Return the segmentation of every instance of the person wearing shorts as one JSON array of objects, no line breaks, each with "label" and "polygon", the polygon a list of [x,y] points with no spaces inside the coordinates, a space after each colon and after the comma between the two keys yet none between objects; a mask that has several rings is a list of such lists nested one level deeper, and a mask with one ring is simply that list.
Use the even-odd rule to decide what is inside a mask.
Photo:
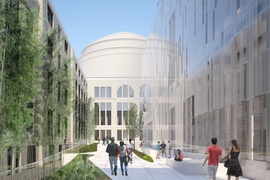
[{"label": "person wearing shorts", "polygon": [[161,148],[161,153],[163,158],[166,157],[167,157],[166,152],[166,145],[164,141],[163,140],[160,146]]},{"label": "person wearing shorts", "polygon": [[211,140],[212,144],[211,146],[208,146],[206,151],[207,155],[204,161],[203,166],[205,165],[206,161],[208,161],[208,166],[207,168],[209,176],[209,180],[216,180],[216,175],[218,167],[222,154],[222,150],[219,146],[215,145],[217,144],[217,138],[213,137]]}]

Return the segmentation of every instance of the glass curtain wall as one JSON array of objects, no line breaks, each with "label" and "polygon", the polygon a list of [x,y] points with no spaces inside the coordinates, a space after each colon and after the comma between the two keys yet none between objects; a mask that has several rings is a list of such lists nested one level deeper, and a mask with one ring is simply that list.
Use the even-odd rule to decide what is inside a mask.
[{"label": "glass curtain wall", "polygon": [[[171,1],[159,0],[153,27],[149,36],[147,47],[143,56],[143,81],[144,87],[143,106],[145,110],[144,118],[145,126],[143,132],[147,146],[153,145],[159,140],[172,140],[176,147],[182,148],[186,151],[204,153],[207,145],[211,144],[210,139],[214,136],[218,138],[218,143],[226,152],[230,146],[230,139],[236,138],[242,150],[241,160],[247,160],[265,162],[270,162],[270,136],[269,132],[270,124],[270,100],[269,96],[270,86],[269,60],[270,56],[270,9],[268,0],[229,0],[223,1],[207,0]],[[166,119],[170,119],[172,123],[165,123],[161,129],[159,125]]]}]

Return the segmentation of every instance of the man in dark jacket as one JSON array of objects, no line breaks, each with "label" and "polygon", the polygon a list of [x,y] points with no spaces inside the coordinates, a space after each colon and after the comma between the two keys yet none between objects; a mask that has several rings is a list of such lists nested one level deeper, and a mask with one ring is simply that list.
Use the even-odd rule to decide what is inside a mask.
[{"label": "man in dark jacket", "polygon": [[109,153],[109,159],[111,171],[111,174],[116,176],[117,174],[117,169],[118,159],[119,153],[118,146],[115,142],[115,138],[113,136],[111,139],[111,143],[107,145],[106,152]]}]

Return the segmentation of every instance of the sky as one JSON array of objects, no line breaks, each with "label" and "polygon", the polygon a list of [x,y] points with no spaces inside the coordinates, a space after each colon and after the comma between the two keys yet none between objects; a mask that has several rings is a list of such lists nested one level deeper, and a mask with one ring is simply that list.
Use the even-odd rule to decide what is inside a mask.
[{"label": "sky", "polygon": [[149,36],[157,9],[158,0],[51,0],[57,15],[69,40],[77,58],[79,58],[84,47],[99,39],[111,34],[124,31],[138,34],[147,38]]}]

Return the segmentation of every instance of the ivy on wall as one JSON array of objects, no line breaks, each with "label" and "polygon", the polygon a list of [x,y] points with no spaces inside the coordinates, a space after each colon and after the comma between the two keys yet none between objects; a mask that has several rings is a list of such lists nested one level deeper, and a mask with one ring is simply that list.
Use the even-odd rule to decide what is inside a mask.
[{"label": "ivy on wall", "polygon": [[44,81],[41,75],[42,71],[44,50],[44,43],[39,39],[40,35],[40,30],[38,24],[37,8],[29,10],[27,2],[23,0],[7,0],[1,3],[1,15],[0,27],[1,27],[0,43],[2,47],[0,60],[1,62],[1,87],[0,112],[1,140],[2,150],[4,150],[11,146],[20,147],[26,144],[27,137],[26,130],[33,122],[33,114],[27,105],[32,102],[33,102],[39,90],[38,83]]},{"label": "ivy on wall", "polygon": [[0,135],[1,149],[2,153],[10,147],[16,147],[17,151],[28,145],[54,146],[65,137],[68,126],[68,119],[71,115],[73,103],[73,92],[71,59],[62,47],[60,42],[64,42],[64,38],[60,38],[57,30],[53,28],[50,32],[46,32],[38,25],[43,19],[39,17],[38,9],[31,6],[28,0],[6,0],[1,2],[0,13],[0,70],[0,95]]}]

